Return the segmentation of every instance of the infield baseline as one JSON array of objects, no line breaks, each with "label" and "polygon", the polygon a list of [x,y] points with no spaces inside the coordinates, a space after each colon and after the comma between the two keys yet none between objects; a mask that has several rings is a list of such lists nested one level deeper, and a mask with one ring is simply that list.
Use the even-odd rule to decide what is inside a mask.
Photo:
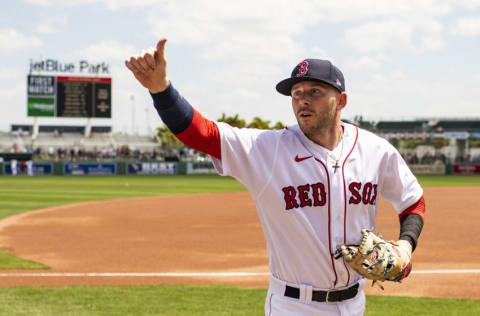
[{"label": "infield baseline", "polygon": [[[267,276],[271,273],[261,272],[257,273],[253,272],[181,272],[137,273],[134,272],[130,273],[0,273],[0,277],[246,277]],[[410,272],[413,274],[457,274],[480,273],[480,269],[439,269],[437,270],[419,270]]]}]

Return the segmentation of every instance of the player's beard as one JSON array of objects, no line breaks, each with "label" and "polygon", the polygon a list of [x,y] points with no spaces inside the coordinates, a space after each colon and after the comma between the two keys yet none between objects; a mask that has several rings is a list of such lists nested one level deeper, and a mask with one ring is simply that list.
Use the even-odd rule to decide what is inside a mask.
[{"label": "player's beard", "polygon": [[337,107],[335,102],[331,102],[328,107],[326,111],[320,113],[316,113],[316,121],[307,121],[307,122],[297,119],[299,126],[302,131],[308,138],[313,139],[317,135],[322,135],[333,129],[335,125],[337,114]]}]

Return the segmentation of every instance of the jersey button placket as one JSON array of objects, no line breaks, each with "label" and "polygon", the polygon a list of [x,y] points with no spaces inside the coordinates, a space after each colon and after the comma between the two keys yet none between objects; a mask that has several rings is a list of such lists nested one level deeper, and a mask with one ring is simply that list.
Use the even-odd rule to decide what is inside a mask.
[{"label": "jersey button placket", "polygon": [[[330,173],[330,197],[332,222],[331,225],[332,250],[335,251],[340,245],[344,243],[345,230],[344,213],[344,193],[342,171],[342,162],[341,158],[338,162],[328,157],[327,161]],[[337,286],[345,284],[347,278],[344,264],[342,260],[335,260],[334,262],[338,277]],[[334,168],[337,162],[339,166],[340,166],[335,173]]]}]

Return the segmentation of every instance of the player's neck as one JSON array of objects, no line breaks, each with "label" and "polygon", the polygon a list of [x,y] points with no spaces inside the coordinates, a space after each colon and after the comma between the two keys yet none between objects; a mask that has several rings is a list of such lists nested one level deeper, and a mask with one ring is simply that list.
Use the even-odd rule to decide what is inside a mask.
[{"label": "player's neck", "polygon": [[342,138],[342,133],[343,135],[341,124],[340,122],[337,122],[330,127],[330,128],[322,130],[315,134],[306,134],[307,137],[313,142],[331,151],[335,149],[340,142]]}]

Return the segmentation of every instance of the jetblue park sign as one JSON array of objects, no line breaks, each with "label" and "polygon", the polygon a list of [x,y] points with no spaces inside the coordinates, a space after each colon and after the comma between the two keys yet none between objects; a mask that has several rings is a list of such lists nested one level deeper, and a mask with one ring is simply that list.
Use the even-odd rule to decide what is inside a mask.
[{"label": "jetblue park sign", "polygon": [[81,60],[77,63],[63,63],[57,60],[53,59],[48,59],[37,61],[30,59],[30,73],[36,72],[39,73],[45,72],[56,73],[78,73],[83,74],[109,74],[109,65],[104,62],[98,63],[91,63],[85,60]]}]

